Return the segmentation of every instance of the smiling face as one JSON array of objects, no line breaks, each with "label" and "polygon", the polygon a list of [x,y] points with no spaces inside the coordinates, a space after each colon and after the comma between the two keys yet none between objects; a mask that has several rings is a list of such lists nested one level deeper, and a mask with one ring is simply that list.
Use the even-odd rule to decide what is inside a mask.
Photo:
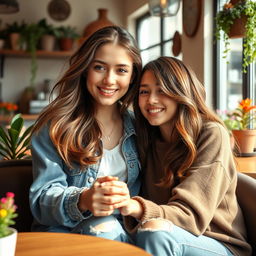
[{"label": "smiling face", "polygon": [[172,125],[172,120],[177,110],[177,103],[164,93],[159,84],[153,72],[148,70],[143,74],[141,81],[139,92],[139,106],[141,111],[143,115],[148,121],[152,126],[159,126],[161,131],[165,133],[170,133]]},{"label": "smiling face", "polygon": [[96,107],[98,108],[102,106],[111,106],[115,104],[121,98],[125,95],[128,90],[132,75],[133,69],[133,61],[131,57],[128,53],[126,49],[116,44],[109,43],[102,46],[97,50],[93,60],[89,66],[87,76],[87,88],[89,92],[94,99],[96,103]]}]

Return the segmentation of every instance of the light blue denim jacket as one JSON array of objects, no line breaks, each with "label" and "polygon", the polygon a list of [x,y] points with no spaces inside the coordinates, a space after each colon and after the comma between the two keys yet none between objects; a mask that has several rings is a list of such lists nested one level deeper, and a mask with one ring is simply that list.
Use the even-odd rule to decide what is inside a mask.
[{"label": "light blue denim jacket", "polygon": [[[74,227],[83,220],[91,217],[92,215],[89,211],[82,213],[79,210],[77,205],[80,194],[84,188],[90,188],[97,178],[99,163],[87,167],[86,170],[82,170],[78,167],[71,169],[66,165],[58,153],[49,136],[48,126],[44,126],[37,134],[32,137],[32,148],[33,170],[34,181],[30,189],[30,206],[38,230],[47,231],[56,230],[66,232]],[[128,179],[127,183],[130,191],[130,195],[134,196],[138,194],[140,186],[140,166],[135,139],[135,131],[133,121],[133,114],[127,111],[123,116],[124,126],[124,135],[122,145],[122,151],[127,165],[128,173]]]}]

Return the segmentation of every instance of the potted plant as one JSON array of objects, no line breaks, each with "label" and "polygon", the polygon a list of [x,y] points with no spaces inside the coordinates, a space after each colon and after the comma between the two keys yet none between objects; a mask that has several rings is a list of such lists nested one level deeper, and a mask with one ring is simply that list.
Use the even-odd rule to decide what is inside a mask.
[{"label": "potted plant", "polygon": [[7,23],[6,26],[6,33],[8,34],[10,42],[10,46],[12,50],[20,50],[22,45],[21,36],[21,35],[23,31],[26,26],[26,25],[23,20],[21,23],[20,23],[16,21],[12,23]]},{"label": "potted plant", "polygon": [[0,255],[9,256],[14,256],[15,254],[16,243],[17,237],[17,230],[9,226],[16,224],[15,223],[13,219],[17,217],[16,208],[17,208],[14,203],[14,193],[10,192],[6,192],[6,197],[2,197],[0,200]]},{"label": "potted plant", "polygon": [[30,147],[31,131],[33,127],[33,125],[29,126],[26,130],[24,127],[24,121],[20,114],[18,114],[13,117],[9,128],[4,128],[0,126],[0,155],[5,159],[3,160],[20,159],[26,159],[30,157],[28,153]]},{"label": "potted plant", "polygon": [[45,18],[39,21],[38,24],[42,29],[42,36],[40,40],[41,46],[42,49],[48,51],[53,51],[55,46],[56,38],[59,38],[60,32],[58,28],[52,25],[48,24]]},{"label": "potted plant", "polygon": [[[215,35],[218,40],[223,37],[224,42],[225,46],[224,54],[223,58],[227,57],[227,54],[230,49],[229,46],[230,46],[229,39],[231,35],[230,34],[233,30],[234,25],[238,24],[243,27],[245,32],[244,36],[243,61],[243,72],[247,72],[246,71],[247,66],[255,60],[256,56],[256,35],[255,31],[256,23],[256,2],[253,0],[232,0],[223,6],[222,10],[217,13],[216,20],[216,31]],[[223,34],[220,34],[222,30]]]},{"label": "potted plant", "polygon": [[227,113],[225,118],[223,118],[226,126],[229,129],[237,144],[239,153],[242,154],[246,154],[250,155],[250,154],[254,153],[254,150],[256,138],[256,105],[252,105],[252,100],[248,98],[239,102],[238,107],[233,111]]},{"label": "potted plant", "polygon": [[0,102],[0,124],[5,124],[9,123],[11,119],[12,119],[15,112],[18,108],[17,104],[9,102]]},{"label": "potted plant", "polygon": [[75,27],[67,26],[60,26],[59,29],[60,49],[64,51],[68,51],[73,49],[74,40],[79,38],[79,34],[76,32],[76,28]]}]

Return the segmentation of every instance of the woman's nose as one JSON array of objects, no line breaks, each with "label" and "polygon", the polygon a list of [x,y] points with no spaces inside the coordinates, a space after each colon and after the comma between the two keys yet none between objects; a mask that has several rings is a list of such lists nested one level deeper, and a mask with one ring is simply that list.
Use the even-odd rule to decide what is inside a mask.
[{"label": "woman's nose", "polygon": [[148,96],[148,101],[151,105],[152,104],[158,103],[159,100],[157,95],[154,93],[150,93],[149,98]]},{"label": "woman's nose", "polygon": [[113,71],[108,71],[105,75],[103,81],[104,84],[109,85],[115,84],[116,80],[116,79],[115,75]]}]

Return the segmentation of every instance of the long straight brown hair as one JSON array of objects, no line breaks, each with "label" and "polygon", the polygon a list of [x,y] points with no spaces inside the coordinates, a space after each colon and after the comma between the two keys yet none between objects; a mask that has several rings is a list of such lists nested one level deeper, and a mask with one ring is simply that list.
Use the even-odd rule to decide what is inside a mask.
[{"label": "long straight brown hair", "polygon": [[[165,173],[165,177],[163,177],[161,185],[166,186],[170,186],[176,177],[180,178],[186,176],[186,170],[192,165],[196,158],[197,154],[197,150],[196,143],[204,122],[209,121],[217,122],[225,127],[223,123],[215,113],[205,105],[205,90],[203,86],[199,81],[194,73],[189,67],[185,66],[183,62],[175,58],[169,57],[161,57],[150,62],[143,68],[142,75],[147,71],[152,71],[164,93],[177,103],[177,112],[172,121],[174,124],[174,130],[172,131],[178,139],[175,144],[172,144],[164,159]],[[147,120],[142,114],[138,104],[139,91],[138,89],[134,103],[134,109],[135,113],[138,144],[142,165],[145,167],[147,151],[154,143],[154,139],[160,136],[159,127],[151,126]],[[171,152],[175,152],[175,158],[170,158]]]},{"label": "long straight brown hair", "polygon": [[73,55],[70,59],[69,63],[69,67],[61,79],[56,84],[52,90],[57,92],[57,96],[40,115],[35,125],[33,132],[38,132],[44,125],[49,125],[49,135],[58,152],[67,165],[71,168],[73,163],[78,163],[82,169],[89,165],[97,162],[102,155],[102,149],[100,141],[101,131],[98,123],[94,116],[96,112],[93,99],[87,90],[86,82],[88,68],[94,57],[97,50],[102,46],[109,43],[114,43],[125,48],[133,60],[133,72],[128,91],[120,100],[120,112],[123,113],[133,100],[137,88],[139,83],[139,79],[142,67],[140,53],[134,38],[123,28],[115,26],[109,26],[101,29],[97,31],[88,38]]}]

